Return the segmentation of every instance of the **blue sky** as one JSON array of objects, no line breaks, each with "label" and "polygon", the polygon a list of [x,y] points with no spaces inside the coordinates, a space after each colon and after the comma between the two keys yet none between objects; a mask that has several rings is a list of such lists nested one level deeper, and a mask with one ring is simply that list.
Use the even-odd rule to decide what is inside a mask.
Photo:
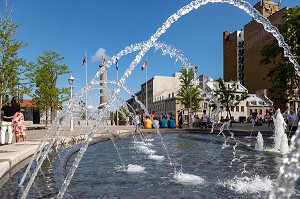
[{"label": "blue sky", "polygon": [[[191,1],[185,0],[153,0],[149,1],[133,0],[91,0],[87,1],[69,0],[54,0],[48,1],[26,0],[7,1],[14,5],[13,20],[22,26],[18,29],[16,39],[30,44],[20,51],[20,56],[29,61],[34,61],[45,50],[53,50],[65,57],[64,62],[73,73],[60,77],[58,85],[66,87],[68,83],[67,79],[72,75],[75,79],[75,93],[85,86],[85,70],[82,66],[84,52],[87,51],[88,69],[88,81],[93,77],[99,68],[100,60],[95,59],[97,53],[101,52],[111,57],[129,45],[148,40],[153,33],[164,23],[169,16]],[[214,78],[223,77],[223,46],[222,35],[224,30],[233,31],[242,29],[245,24],[251,21],[251,17],[242,10],[225,3],[210,3],[197,9],[182,17],[169,28],[167,32],[160,37],[159,41],[172,45],[184,52],[186,57],[191,57],[191,62],[199,65],[199,74],[205,74]],[[180,61],[175,66],[174,59],[166,55],[164,57],[159,50],[155,54],[152,48],[146,55],[148,59],[148,77],[150,78],[156,75],[170,76],[181,69]],[[145,81],[145,72],[141,71],[142,61],[129,78],[125,85],[134,92],[140,91],[140,85]],[[119,60],[119,75],[120,77],[136,55],[135,52]],[[282,0],[282,7],[289,6],[300,6],[300,0]],[[116,79],[116,67],[111,67],[108,71],[108,80]],[[130,96],[122,92],[121,95],[126,101]],[[89,101],[93,105],[98,104],[99,100]],[[259,0],[249,0],[253,6]],[[0,4],[1,11],[4,5],[3,0]]]}]

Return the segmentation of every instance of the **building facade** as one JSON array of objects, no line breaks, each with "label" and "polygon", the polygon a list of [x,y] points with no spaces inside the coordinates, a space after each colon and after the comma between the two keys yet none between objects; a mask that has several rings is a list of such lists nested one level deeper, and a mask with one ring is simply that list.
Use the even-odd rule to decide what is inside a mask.
[{"label": "building facade", "polygon": [[[236,31],[232,33],[226,31],[223,33],[224,69],[224,81],[239,81],[248,89],[249,93],[254,93],[259,90],[269,89],[272,83],[269,79],[266,78],[269,71],[273,66],[273,64],[264,65],[260,64],[262,58],[260,54],[262,47],[271,43],[274,39],[273,35],[265,30],[262,24],[260,24],[254,20],[245,25],[243,30]],[[284,22],[283,16],[287,8],[280,9],[280,2],[275,2],[272,0],[261,0],[254,6],[264,17],[268,18],[273,25],[279,24]],[[240,48],[239,43],[240,41],[242,45]]]},{"label": "building facade", "polygon": [[[146,99],[147,101],[147,108],[149,113],[155,112],[156,117],[170,113],[175,117],[176,117],[177,110],[183,109],[176,99],[176,96],[180,88],[180,79],[181,73],[177,72],[170,76],[155,76],[146,82],[141,85],[141,90],[135,94],[139,101],[146,107]],[[126,101],[136,110],[140,112],[141,108],[137,101],[133,98]],[[146,94],[147,91],[147,96]]]},{"label": "building facade", "polygon": [[[249,97],[245,100],[241,101],[237,106],[231,106],[230,108],[231,116],[231,120],[238,122],[246,122],[250,115],[255,112],[260,116],[264,116],[267,111],[273,110],[273,104],[271,100],[266,96],[266,90],[259,91],[254,94],[249,94],[248,89],[244,86],[238,81],[232,81],[228,82],[224,81],[225,88],[234,88],[235,86],[236,91],[234,94],[236,99],[244,92],[248,93]],[[212,108],[210,100],[210,95],[215,95],[215,91],[219,90],[219,83],[211,78],[202,75],[198,78],[202,83],[200,84],[203,91],[203,103],[202,109],[207,111],[209,114],[212,112]],[[220,118],[229,119],[228,113],[225,109],[225,107],[221,106],[222,111],[218,119],[221,120]],[[200,116],[201,118],[201,113]]]}]

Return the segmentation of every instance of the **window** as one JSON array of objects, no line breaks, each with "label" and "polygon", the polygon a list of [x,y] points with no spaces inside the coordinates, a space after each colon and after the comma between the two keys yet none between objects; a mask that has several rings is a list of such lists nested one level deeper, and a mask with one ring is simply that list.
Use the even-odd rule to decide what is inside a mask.
[{"label": "window", "polygon": [[241,106],[241,112],[244,112],[244,106]]},{"label": "window", "polygon": [[236,112],[239,112],[239,106],[236,106]]},{"label": "window", "polygon": [[207,103],[204,103],[203,106],[204,109],[207,109],[208,107]]},{"label": "window", "polygon": [[235,107],[231,106],[231,112],[234,112],[234,108]]}]

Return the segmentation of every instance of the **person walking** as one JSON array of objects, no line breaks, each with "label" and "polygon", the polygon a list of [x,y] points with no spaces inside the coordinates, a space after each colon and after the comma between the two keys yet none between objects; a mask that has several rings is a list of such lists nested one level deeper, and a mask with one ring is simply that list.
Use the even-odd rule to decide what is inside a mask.
[{"label": "person walking", "polygon": [[26,142],[26,130],[24,122],[24,117],[23,112],[25,112],[25,110],[24,109],[20,109],[20,111],[16,112],[14,116],[13,115],[12,124],[12,130],[15,135],[16,141],[17,144],[19,141],[20,136],[22,136],[24,142],[25,140]]},{"label": "person walking", "polygon": [[20,111],[20,106],[17,101],[15,97],[14,97],[6,103],[7,104],[3,106],[1,110],[3,111],[2,117],[1,130],[1,145],[3,145],[5,144],[5,140],[6,130],[8,133],[8,144],[12,144],[12,140],[13,136],[12,131],[12,120],[16,112]]},{"label": "person walking", "polygon": [[136,114],[134,118],[134,122],[136,126],[135,132],[137,132],[139,130],[140,126],[140,117],[138,112],[136,112]]},{"label": "person walking", "polygon": [[182,127],[183,121],[182,113],[179,109],[177,113],[178,113],[178,126],[181,130]]},{"label": "person walking", "polygon": [[208,120],[209,120],[207,113],[206,115],[206,110],[203,110],[203,114],[201,118],[201,123],[202,129],[204,127],[206,129],[208,124]]},{"label": "person walking", "polygon": [[289,131],[295,131],[297,130],[298,122],[298,118],[296,114],[293,110],[290,110],[290,113],[287,117],[288,124],[289,128]]}]

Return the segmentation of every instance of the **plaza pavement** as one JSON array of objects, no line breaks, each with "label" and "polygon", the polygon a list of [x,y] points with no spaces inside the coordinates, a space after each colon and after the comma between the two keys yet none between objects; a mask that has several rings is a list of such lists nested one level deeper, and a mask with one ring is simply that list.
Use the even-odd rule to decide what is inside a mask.
[{"label": "plaza pavement", "polygon": [[[30,159],[29,157],[33,155],[42,139],[44,134],[48,129],[38,129],[36,130],[27,130],[27,139],[25,142],[21,141],[18,143],[14,143],[7,145],[0,146],[0,187],[16,172],[27,164]],[[64,127],[59,136],[55,144],[57,147],[65,145],[66,143],[71,144],[84,139],[87,133],[89,133],[91,129],[93,124],[92,123],[88,126],[82,126],[74,125],[74,131],[70,131],[68,126]],[[229,126],[230,131],[236,133],[247,135],[257,135],[257,132],[262,132],[262,134],[272,134],[273,130],[265,124],[262,126],[252,126],[252,124],[246,123],[242,124],[238,123],[234,123],[231,128]],[[210,128],[205,130],[197,127],[189,129],[188,126],[183,126],[183,129],[159,129],[160,132],[187,132],[187,131],[195,133],[206,133],[210,132]],[[109,133],[115,133],[119,134],[126,133],[130,132],[136,128],[132,125],[128,125],[126,126],[109,126]],[[108,137],[109,135],[102,126],[93,137]],[[142,131],[150,131],[155,132],[155,129],[142,129]],[[217,127],[214,132],[218,133],[219,131]],[[226,127],[224,131],[225,133],[227,128]],[[15,140],[13,137],[13,143]],[[76,140],[73,138],[77,138]]]}]

